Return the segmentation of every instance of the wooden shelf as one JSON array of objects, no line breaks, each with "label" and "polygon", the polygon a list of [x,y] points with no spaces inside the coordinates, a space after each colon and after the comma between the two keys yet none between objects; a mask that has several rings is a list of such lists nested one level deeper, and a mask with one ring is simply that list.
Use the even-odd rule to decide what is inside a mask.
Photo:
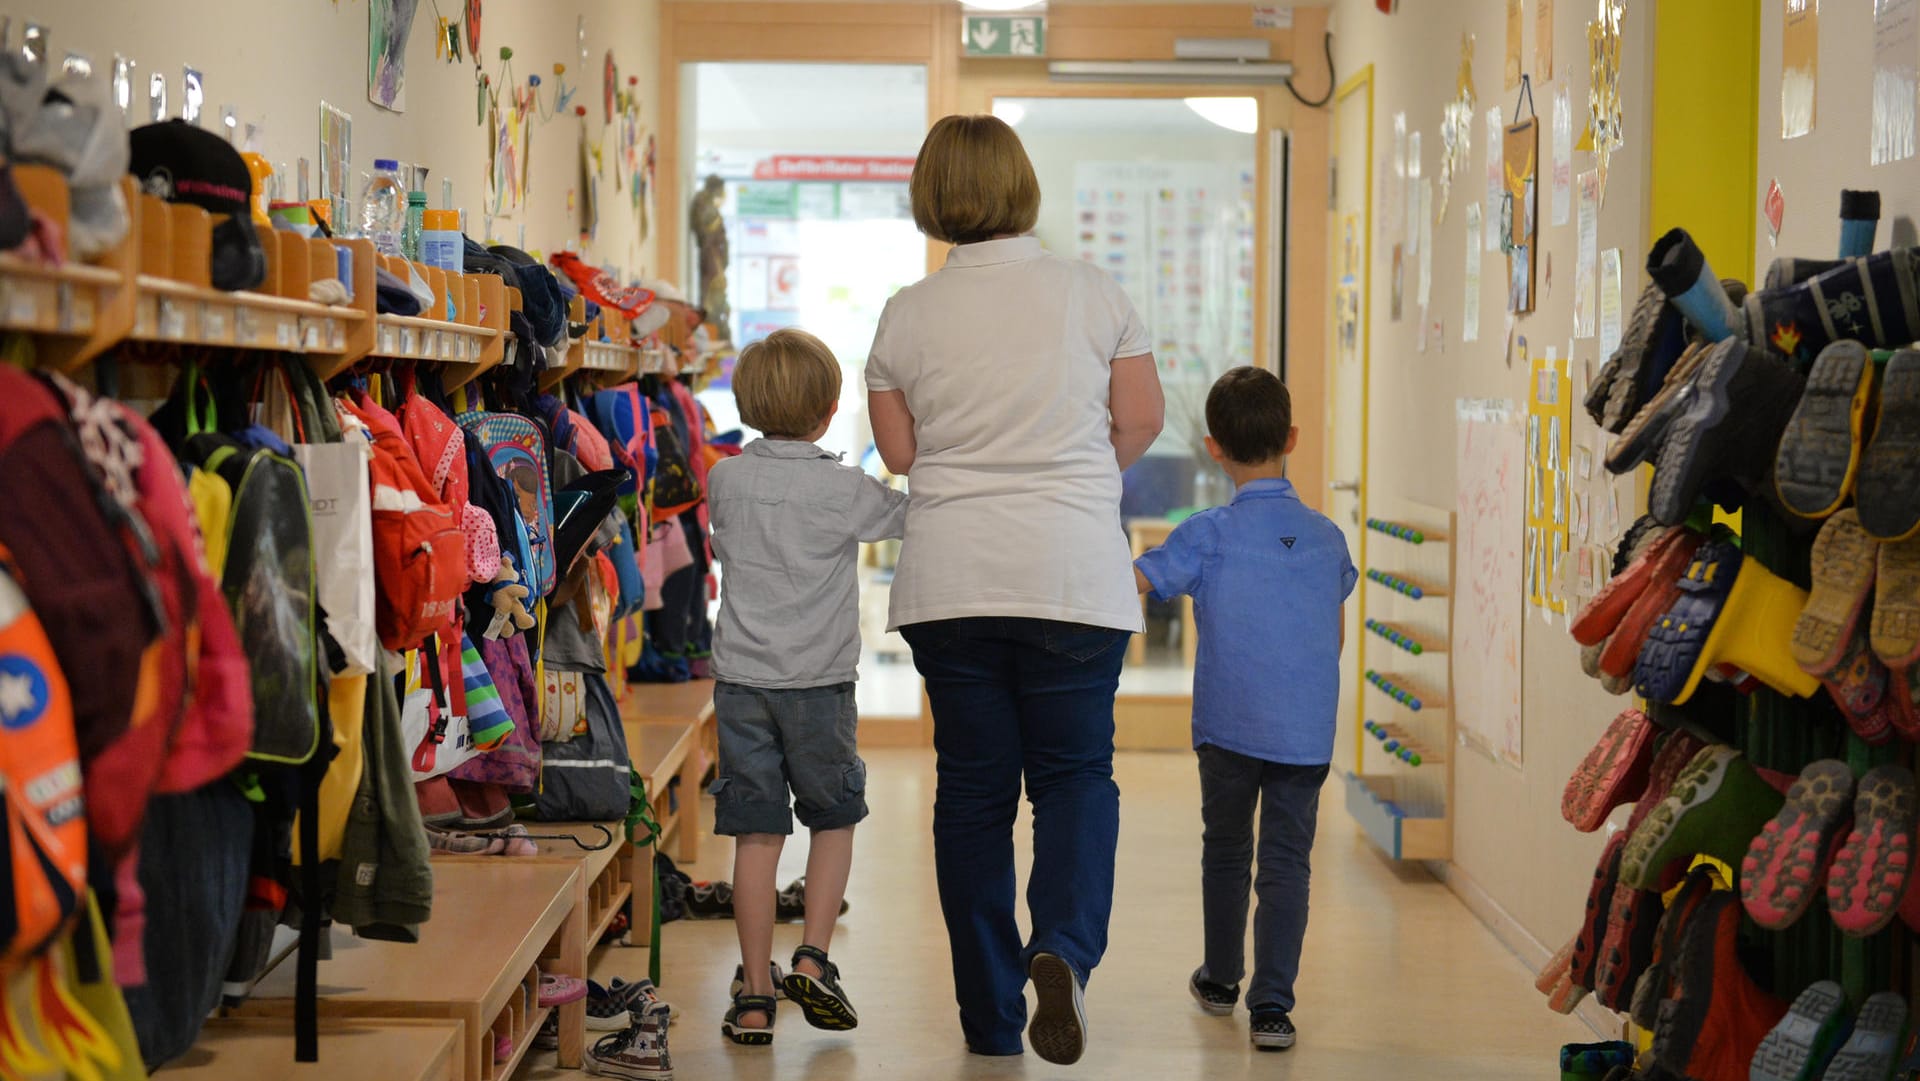
[{"label": "wooden shelf", "polygon": [[1347,786],[1346,805],[1349,812],[1372,842],[1386,855],[1396,860],[1445,860],[1451,858],[1451,818],[1445,815],[1424,816],[1411,814],[1396,801],[1396,782],[1394,778],[1348,773],[1346,777]]},{"label": "wooden shelf", "polygon": [[202,1028],[199,1039],[187,1053],[166,1066],[163,1076],[170,1081],[330,1081],[341,1078],[388,1079],[395,1081],[459,1081],[462,1069],[460,1024],[443,1020],[349,1019],[322,1021],[319,1026],[319,1057],[316,1063],[296,1063],[291,1020],[213,1019]]}]

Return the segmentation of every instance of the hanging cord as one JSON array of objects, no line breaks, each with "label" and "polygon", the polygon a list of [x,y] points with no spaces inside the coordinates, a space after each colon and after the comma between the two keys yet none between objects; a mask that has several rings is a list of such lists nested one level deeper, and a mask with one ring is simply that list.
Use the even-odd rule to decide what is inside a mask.
[{"label": "hanging cord", "polygon": [[1317,101],[1309,100],[1300,94],[1294,85],[1293,79],[1290,75],[1282,85],[1302,104],[1310,108],[1320,108],[1326,106],[1334,95],[1336,83],[1331,41],[1332,37],[1331,30],[1323,34],[1323,44],[1328,74],[1328,85],[1326,91]]}]

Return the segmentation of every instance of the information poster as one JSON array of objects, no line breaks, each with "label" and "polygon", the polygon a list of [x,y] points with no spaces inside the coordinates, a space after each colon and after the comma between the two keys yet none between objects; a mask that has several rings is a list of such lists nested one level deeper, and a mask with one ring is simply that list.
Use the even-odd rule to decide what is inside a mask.
[{"label": "information poster", "polygon": [[1526,532],[1523,544],[1523,566],[1528,604],[1543,612],[1563,613],[1567,604],[1558,591],[1569,543],[1569,473],[1572,427],[1572,396],[1567,359],[1555,357],[1550,349],[1547,355],[1532,359],[1525,437],[1527,470],[1525,501]]},{"label": "information poster", "polygon": [[1818,75],[1820,0],[1780,0],[1784,7],[1781,72],[1781,124],[1783,139],[1798,138],[1811,132],[1816,122],[1816,91]]},{"label": "information poster", "polygon": [[1879,165],[1905,160],[1915,155],[1917,98],[1920,92],[1920,0],[1874,0],[1874,59],[1870,148],[1871,165]]},{"label": "information poster", "polygon": [[1574,338],[1583,339],[1594,337],[1597,302],[1597,223],[1599,204],[1599,181],[1597,169],[1580,174],[1578,188],[1577,244],[1574,284],[1575,290]]},{"label": "information poster", "polygon": [[1538,118],[1529,116],[1505,131],[1503,153],[1504,190],[1503,194],[1509,277],[1508,310],[1518,314],[1531,313],[1535,307],[1535,294],[1538,223]]},{"label": "information poster", "polygon": [[1453,644],[1456,658],[1472,659],[1453,668],[1456,725],[1464,740],[1493,757],[1516,766],[1522,762],[1521,674],[1524,572],[1522,553],[1525,446],[1512,401],[1461,400],[1457,404],[1456,453],[1458,543]]}]

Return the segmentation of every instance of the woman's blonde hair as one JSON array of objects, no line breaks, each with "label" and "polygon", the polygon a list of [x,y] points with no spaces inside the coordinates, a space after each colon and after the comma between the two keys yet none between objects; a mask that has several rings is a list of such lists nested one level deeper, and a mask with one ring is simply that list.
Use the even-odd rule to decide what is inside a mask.
[{"label": "woman's blonde hair", "polygon": [[799,328],[782,328],[741,350],[732,377],[732,386],[742,421],[771,438],[806,439],[831,418],[843,384],[840,366],[830,349],[817,337]]},{"label": "woman's blonde hair", "polygon": [[954,244],[968,244],[1003,236],[1029,233],[1036,225],[1041,201],[1039,184],[1031,163],[1017,134],[1003,121],[991,115],[949,115],[935,123],[921,147],[908,185],[914,220],[919,230],[932,239]]}]

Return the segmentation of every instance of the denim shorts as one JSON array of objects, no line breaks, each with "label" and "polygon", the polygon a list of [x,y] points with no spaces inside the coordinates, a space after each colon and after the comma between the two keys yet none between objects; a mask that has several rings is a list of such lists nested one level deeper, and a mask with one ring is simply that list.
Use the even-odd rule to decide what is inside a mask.
[{"label": "denim shorts", "polygon": [[808,830],[834,830],[853,826],[867,816],[865,767],[856,750],[857,713],[853,683],[798,689],[767,689],[717,682],[714,693],[719,750],[718,777],[709,790],[716,798],[716,834],[730,836],[749,834],[791,834],[795,817]]}]

